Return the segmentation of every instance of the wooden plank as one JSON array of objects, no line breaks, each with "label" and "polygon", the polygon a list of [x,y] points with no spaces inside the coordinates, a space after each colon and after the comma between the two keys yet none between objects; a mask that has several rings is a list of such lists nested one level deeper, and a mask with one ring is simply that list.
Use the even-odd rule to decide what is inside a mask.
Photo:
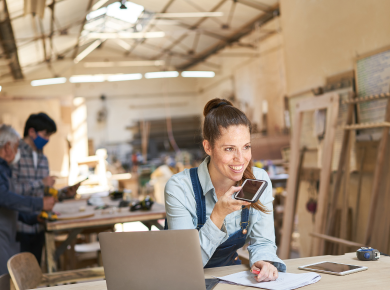
[{"label": "wooden plank", "polygon": [[[340,237],[343,239],[347,240],[348,236],[348,223],[349,201],[349,193],[350,171],[350,160],[352,144],[351,136],[349,136],[345,162],[344,169],[345,176],[344,180],[343,197],[341,213],[341,220]],[[345,247],[341,246],[341,253],[345,253]],[[351,132],[347,132],[347,134],[351,135]]]},{"label": "wooden plank", "polygon": [[365,245],[360,243],[352,242],[354,241],[349,241],[345,239],[338,238],[331,236],[323,234],[315,233],[310,233],[311,236],[324,240],[335,243],[348,246],[357,247],[365,247]]},{"label": "wooden plank", "polygon": [[346,130],[357,130],[366,129],[377,128],[390,127],[390,122],[373,122],[371,123],[364,123],[349,125],[344,126],[343,129]]},{"label": "wooden plank", "polygon": [[70,283],[81,282],[90,280],[103,279],[105,278],[104,267],[96,267],[92,268],[68,271],[64,271],[48,274],[43,274],[41,283],[40,285],[42,286],[59,284],[60,283]]},{"label": "wooden plank", "polygon": [[[373,225],[375,221],[375,214],[377,206],[381,179],[383,175],[383,169],[385,161],[385,155],[387,147],[389,135],[390,128],[386,126],[383,130],[378,150],[376,165],[374,176],[373,186],[371,198],[369,216],[367,230],[366,229],[365,243],[369,246],[373,232]],[[390,122],[390,101],[388,101],[386,109],[385,122]]]},{"label": "wooden plank", "polygon": [[296,104],[296,110],[294,118],[294,125],[291,146],[291,158],[289,168],[289,180],[287,184],[287,192],[284,216],[283,220],[282,237],[279,255],[283,260],[289,257],[294,215],[294,208],[297,192],[295,192],[297,184],[299,160],[299,144],[302,124],[303,112],[323,109],[327,109],[327,121],[325,138],[324,143],[324,152],[322,158],[322,165],[323,167],[321,171],[318,207],[316,215],[316,222],[315,229],[319,232],[323,232],[323,220],[325,216],[326,199],[329,187],[333,146],[335,134],[335,129],[337,122],[339,102],[339,95],[334,93],[330,93],[319,97],[314,97],[310,99],[306,99]]},{"label": "wooden plank", "polygon": [[383,94],[372,95],[356,98],[352,98],[342,101],[342,104],[355,104],[363,102],[365,102],[373,100],[388,98],[390,97],[390,93],[381,93]]},{"label": "wooden plank", "polygon": [[[334,232],[334,228],[335,224],[334,224],[337,207],[338,198],[341,186],[342,178],[343,176],[344,166],[346,162],[346,158],[348,150],[351,132],[345,130],[342,141],[341,150],[336,177],[333,190],[331,197],[329,208],[330,209],[327,218],[327,227],[325,233],[330,235]],[[352,124],[353,120],[354,108],[351,104],[348,108],[347,115],[346,124],[348,125]],[[318,247],[322,247],[322,241]]]},{"label": "wooden plank", "polygon": [[[322,159],[322,166],[320,178],[320,185],[317,204],[317,210],[315,218],[315,222],[314,231],[318,233],[324,233],[325,229],[326,214],[327,204],[327,199],[329,192],[330,181],[331,171],[331,166],[333,150],[333,145],[334,141],[337,122],[339,103],[339,96],[336,94],[330,94],[331,98],[328,100],[330,101],[329,106],[327,109],[327,122],[325,138],[324,143],[324,147]],[[318,241],[313,241],[313,254],[317,255],[322,252],[322,247],[320,241],[316,240]]]},{"label": "wooden plank", "polygon": [[68,214],[64,214],[58,215],[57,221],[70,220],[79,219],[92,217],[96,214],[93,212],[85,213],[81,212],[80,213]]},{"label": "wooden plank", "polygon": [[357,194],[355,210],[354,225],[354,231],[353,236],[355,240],[357,237],[357,232],[359,228],[359,224],[358,221],[360,204],[362,188],[363,174],[363,169],[365,160],[366,152],[366,148],[363,148],[362,150],[362,154],[360,162],[359,172],[358,177]]},{"label": "wooden plank", "polygon": [[282,235],[281,243],[279,249],[279,256],[283,259],[287,259],[289,258],[291,243],[291,236],[293,227],[294,213],[294,208],[297,192],[295,192],[297,185],[298,172],[299,162],[299,139],[300,141],[302,119],[303,115],[301,111],[299,111],[299,106],[301,103],[297,104],[296,112],[294,118],[294,127],[292,133],[291,149],[289,169],[289,178],[287,184],[287,193],[285,206],[283,218]]},{"label": "wooden plank", "polygon": [[47,272],[49,273],[56,272],[57,268],[57,266],[54,256],[55,258],[55,236],[53,232],[45,232],[45,248],[46,258]]},{"label": "wooden plank", "polygon": [[[92,217],[69,220],[64,220],[46,223],[46,230],[51,231],[66,230],[78,228],[84,228],[109,225],[114,225],[112,224],[139,221],[143,221],[163,219],[166,217],[165,206],[161,204],[155,203],[150,211],[140,211],[130,212],[128,208],[119,208],[115,211],[106,210],[95,210]],[[80,200],[78,201],[66,201],[61,204],[56,204],[54,211],[66,213],[71,213],[71,209],[78,211],[80,207],[86,207],[86,200]],[[106,204],[118,206],[119,201],[112,202],[107,198],[103,198]]]},{"label": "wooden plank", "polygon": [[299,105],[296,109],[301,112],[308,111],[312,111],[324,109],[329,109],[331,103],[332,103],[337,99],[338,102],[339,98],[338,94],[333,93],[329,93],[320,96],[316,96],[312,98],[308,99],[305,99],[305,100],[298,103]]}]

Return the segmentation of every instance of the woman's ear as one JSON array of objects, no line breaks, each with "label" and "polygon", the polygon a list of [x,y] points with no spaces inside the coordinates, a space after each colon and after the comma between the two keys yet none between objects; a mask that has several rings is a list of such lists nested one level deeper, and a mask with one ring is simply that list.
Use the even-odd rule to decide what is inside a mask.
[{"label": "woman's ear", "polygon": [[204,150],[206,153],[206,154],[210,156],[211,154],[211,149],[210,142],[206,140],[203,140],[203,144]]}]

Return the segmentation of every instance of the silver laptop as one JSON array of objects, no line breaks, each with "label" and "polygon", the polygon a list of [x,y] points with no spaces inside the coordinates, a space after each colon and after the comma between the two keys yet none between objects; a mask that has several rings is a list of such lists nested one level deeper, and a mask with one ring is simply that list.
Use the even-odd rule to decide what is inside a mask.
[{"label": "silver laptop", "polygon": [[107,287],[108,290],[152,290],[156,289],[183,290],[206,290],[198,231],[194,230],[172,230],[140,232],[100,233],[99,238]]}]

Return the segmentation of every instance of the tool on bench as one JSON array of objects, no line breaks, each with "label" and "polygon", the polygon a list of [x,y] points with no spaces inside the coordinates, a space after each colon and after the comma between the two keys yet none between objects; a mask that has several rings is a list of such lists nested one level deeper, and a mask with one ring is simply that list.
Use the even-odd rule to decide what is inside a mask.
[{"label": "tool on bench", "polygon": [[[73,198],[74,197],[69,197],[67,196],[67,192],[69,188],[77,185],[82,183],[83,182],[88,179],[88,177],[83,180],[79,182],[72,186],[65,187],[61,189],[57,189],[50,187],[44,187],[44,196],[52,196],[56,199],[61,202],[65,199]],[[42,211],[39,215],[39,218],[50,221],[55,221],[59,218],[58,217],[55,213],[51,211],[51,212]]]},{"label": "tool on bench", "polygon": [[130,210],[130,211],[143,210],[150,210],[154,202],[152,198],[148,196],[146,196],[144,200],[131,203]]},{"label": "tool on bench", "polygon": [[377,250],[370,247],[361,247],[361,248],[357,250],[356,254],[358,259],[364,261],[375,261],[379,259],[380,257],[380,252]]}]

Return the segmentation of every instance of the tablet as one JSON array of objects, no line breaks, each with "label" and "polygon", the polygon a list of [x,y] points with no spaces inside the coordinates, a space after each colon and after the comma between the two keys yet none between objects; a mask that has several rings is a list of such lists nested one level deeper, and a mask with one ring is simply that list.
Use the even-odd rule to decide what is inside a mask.
[{"label": "tablet", "polygon": [[362,266],[352,265],[339,263],[329,262],[324,261],[312,264],[311,264],[298,267],[298,269],[318,272],[336,275],[342,276],[361,271],[367,270],[369,268]]}]

